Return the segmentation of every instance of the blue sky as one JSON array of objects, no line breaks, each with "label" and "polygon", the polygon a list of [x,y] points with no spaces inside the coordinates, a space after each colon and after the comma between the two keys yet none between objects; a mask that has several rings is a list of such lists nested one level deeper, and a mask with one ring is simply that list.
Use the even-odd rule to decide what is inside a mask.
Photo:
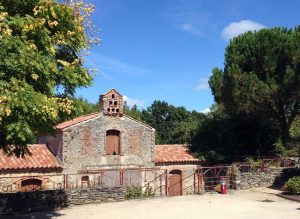
[{"label": "blue sky", "polygon": [[279,0],[199,0],[88,0],[96,6],[92,20],[100,30],[99,35],[101,43],[90,50],[90,54],[86,59],[86,67],[91,68],[97,68],[98,72],[91,87],[79,89],[76,94],[85,98],[92,102],[96,102],[101,94],[114,87],[126,98],[129,105],[137,104],[141,108],[146,108],[155,100],[164,100],[171,104],[178,106],[185,106],[188,110],[207,111],[214,101],[207,82],[213,67],[223,67],[225,48],[231,38],[244,31],[281,26],[292,28],[300,24],[300,1],[294,0],[283,1]]}]

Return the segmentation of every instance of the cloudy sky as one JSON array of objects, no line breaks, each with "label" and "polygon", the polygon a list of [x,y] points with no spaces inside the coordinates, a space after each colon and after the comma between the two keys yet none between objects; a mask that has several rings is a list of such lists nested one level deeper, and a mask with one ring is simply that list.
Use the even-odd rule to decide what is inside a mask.
[{"label": "cloudy sky", "polygon": [[155,100],[164,100],[176,106],[185,106],[188,110],[207,111],[213,102],[213,98],[207,82],[213,67],[223,67],[224,57],[224,51],[230,39],[235,36],[246,31],[278,26],[292,28],[300,24],[300,3],[296,0],[288,0],[284,1],[278,0],[187,0],[88,0],[96,6],[93,21],[100,30],[101,43],[92,49],[90,54],[86,59],[86,67],[99,69],[93,84],[90,88],[79,89],[77,95],[85,98],[92,102],[96,102],[100,94],[114,88],[124,95],[129,105],[135,104],[142,108],[146,108]]}]

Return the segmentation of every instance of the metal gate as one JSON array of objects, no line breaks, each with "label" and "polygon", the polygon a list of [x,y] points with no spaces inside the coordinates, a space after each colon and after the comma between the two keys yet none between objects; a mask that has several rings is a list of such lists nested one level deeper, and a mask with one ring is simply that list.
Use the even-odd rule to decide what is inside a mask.
[{"label": "metal gate", "polygon": [[227,188],[230,189],[236,189],[236,182],[235,177],[236,177],[234,168],[230,166],[215,166],[211,167],[197,167],[199,168],[195,171],[194,178],[194,190],[196,194],[198,194],[207,191],[212,191],[216,190],[216,186],[220,185],[220,179],[223,178],[226,180]]}]

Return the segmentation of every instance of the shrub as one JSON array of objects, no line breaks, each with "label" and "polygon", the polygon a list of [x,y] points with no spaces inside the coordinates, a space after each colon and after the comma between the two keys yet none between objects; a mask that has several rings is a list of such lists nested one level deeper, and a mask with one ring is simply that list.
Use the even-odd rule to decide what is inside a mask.
[{"label": "shrub", "polygon": [[126,190],[126,199],[132,199],[141,198],[143,194],[142,189],[141,187],[137,187],[133,186],[134,187],[127,187]]},{"label": "shrub", "polygon": [[126,190],[126,199],[137,199],[145,197],[153,197],[154,195],[154,191],[153,193],[151,186],[150,188],[146,188],[143,192],[143,189],[141,187],[133,186],[131,187],[127,187]]},{"label": "shrub", "polygon": [[296,177],[294,177],[289,179],[286,184],[285,187],[287,190],[293,194],[300,194],[300,176]]},{"label": "shrub", "polygon": [[263,163],[263,160],[259,159],[255,159],[252,157],[247,157],[246,159],[245,157],[245,162],[249,163],[251,166],[251,167],[255,169],[255,170],[261,167],[262,167]]}]

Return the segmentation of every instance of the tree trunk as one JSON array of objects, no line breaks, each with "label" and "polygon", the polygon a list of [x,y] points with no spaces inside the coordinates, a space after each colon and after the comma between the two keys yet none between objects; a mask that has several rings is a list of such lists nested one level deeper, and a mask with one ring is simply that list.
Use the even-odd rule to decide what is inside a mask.
[{"label": "tree trunk", "polygon": [[290,128],[284,118],[284,121],[281,121],[281,139],[283,144],[285,148],[288,148],[290,144],[290,142],[291,138],[290,140],[289,128]]}]

